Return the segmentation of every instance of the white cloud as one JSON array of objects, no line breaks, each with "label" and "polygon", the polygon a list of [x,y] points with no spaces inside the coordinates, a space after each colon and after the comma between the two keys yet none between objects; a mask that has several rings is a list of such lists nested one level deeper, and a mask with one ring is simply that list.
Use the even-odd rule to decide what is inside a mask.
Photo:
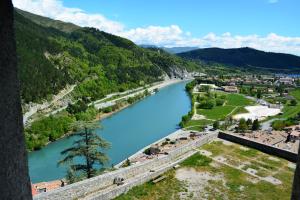
[{"label": "white cloud", "polygon": [[120,33],[121,36],[128,38],[139,44],[149,44],[149,43],[157,45],[163,45],[175,42],[175,43],[180,41],[184,39],[183,32],[177,25],[172,25],[170,26],[165,27],[157,26],[150,26],[143,28],[139,28],[133,29]]},{"label": "white cloud", "polygon": [[94,27],[104,31],[112,33],[116,33],[121,31],[125,28],[121,23],[107,19],[103,15],[99,14],[89,14],[80,9],[76,8],[70,8],[64,7],[61,1],[57,0],[13,0],[14,6],[21,9],[40,15],[49,17],[58,20],[66,21],[67,22],[71,22],[80,26]]},{"label": "white cloud", "polygon": [[[111,20],[100,14],[90,14],[78,8],[65,8],[60,0],[13,0],[14,5],[19,8],[33,13],[68,22],[71,22],[80,26],[85,26],[94,27],[104,31],[112,33],[129,39],[139,44],[152,44],[160,46],[166,46],[170,47],[179,46],[192,46],[201,48],[208,47],[233,48],[244,47],[248,46],[254,48],[267,51],[290,53],[300,55],[300,37],[287,37],[278,35],[274,33],[271,33],[265,36],[253,35],[247,35],[243,36],[239,35],[232,35],[229,31],[219,35],[213,33],[209,33],[201,37],[193,37],[189,31],[182,30],[178,25],[163,26],[156,26],[140,27],[132,29],[127,29],[122,23],[112,20]],[[279,0],[270,0],[275,3]]]}]

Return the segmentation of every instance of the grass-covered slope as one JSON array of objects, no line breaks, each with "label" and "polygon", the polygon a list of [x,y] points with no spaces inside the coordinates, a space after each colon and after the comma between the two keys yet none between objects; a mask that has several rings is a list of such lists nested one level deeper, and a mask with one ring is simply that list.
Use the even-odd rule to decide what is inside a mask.
[{"label": "grass-covered slope", "polygon": [[198,68],[197,64],[185,60],[177,56],[169,54],[161,50],[153,49],[145,49],[138,46],[129,40],[100,31],[94,28],[83,28],[70,24],[35,15],[24,11],[16,10],[15,15],[15,25],[19,68],[19,72],[21,80],[22,98],[25,103],[30,102],[36,102],[46,98],[56,93],[68,84],[77,84],[75,91],[77,97],[85,96],[94,99],[100,98],[108,93],[140,86],[156,81],[160,80],[164,74],[179,76],[183,74],[183,71]]},{"label": "grass-covered slope", "polygon": [[213,62],[240,67],[252,68],[271,69],[279,71],[286,70],[300,71],[300,57],[294,55],[279,53],[265,52],[250,48],[220,49],[222,48],[207,48],[203,49],[200,49],[182,53],[178,54],[181,57],[195,60],[199,60],[209,62]]}]

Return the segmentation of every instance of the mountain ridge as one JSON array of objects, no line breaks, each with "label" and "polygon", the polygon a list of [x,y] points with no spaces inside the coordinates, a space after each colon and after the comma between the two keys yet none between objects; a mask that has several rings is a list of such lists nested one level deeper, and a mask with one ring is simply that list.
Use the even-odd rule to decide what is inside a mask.
[{"label": "mountain ridge", "polygon": [[176,54],[179,56],[187,59],[208,62],[213,62],[240,67],[246,67],[263,68],[275,70],[293,70],[300,71],[300,57],[292,54],[281,53],[267,52],[247,47],[241,48],[233,48],[229,49],[215,48],[209,48],[199,49],[187,52]]},{"label": "mountain ridge", "polygon": [[[175,76],[181,77],[186,71],[190,71],[199,68],[200,65],[163,51],[159,51],[155,49],[145,49],[138,46],[131,41],[127,39],[104,32],[94,28],[80,27],[72,24],[54,20],[16,9],[15,12],[15,26],[18,60],[19,70],[19,74],[21,81],[21,92],[23,103],[36,102],[40,101],[56,93],[67,85],[77,83],[78,86],[74,89],[76,98],[89,97],[92,99],[99,99],[109,93],[120,91],[142,86],[146,84],[161,80],[166,74],[170,77]],[[63,26],[62,30],[56,29]]]}]

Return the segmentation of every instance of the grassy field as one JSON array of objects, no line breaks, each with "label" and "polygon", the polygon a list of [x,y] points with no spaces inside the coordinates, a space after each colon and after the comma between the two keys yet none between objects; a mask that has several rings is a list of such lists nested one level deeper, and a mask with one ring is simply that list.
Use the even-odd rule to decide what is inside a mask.
[{"label": "grassy field", "polygon": [[208,125],[213,123],[213,121],[212,120],[208,120],[204,119],[202,120],[191,120],[186,123],[185,127],[187,130],[191,130],[202,131],[204,127]]},{"label": "grassy field", "polygon": [[[184,199],[205,199],[214,200],[233,199],[254,200],[258,199],[271,200],[286,200],[290,199],[291,188],[294,169],[289,167],[290,163],[283,159],[268,155],[256,150],[247,148],[236,144],[220,141],[216,141],[199,148],[200,153],[195,154],[180,164],[180,168],[165,173],[166,179],[156,184],[149,182],[135,188],[115,199],[122,200],[135,200],[180,199],[184,193]],[[281,184],[274,184],[263,179],[266,177],[272,177],[281,182]],[[257,171],[254,175],[246,170],[250,168]],[[185,177],[179,177],[180,173],[185,173]],[[217,159],[222,158],[222,163]],[[180,179],[185,178],[185,181]]]},{"label": "grassy field", "polygon": [[227,97],[227,101],[226,105],[237,106],[244,106],[253,105],[253,101],[252,101],[248,99],[242,95],[238,94],[228,94]]},{"label": "grassy field", "polygon": [[283,114],[271,117],[264,121],[275,118],[286,119],[290,117],[294,117],[295,116],[299,113],[300,113],[300,89],[297,89],[292,91],[291,90],[290,95],[293,96],[298,102],[299,103],[295,106],[290,106],[289,103],[286,104],[282,110]]},{"label": "grassy field", "polygon": [[216,120],[221,120],[225,118],[237,107],[233,106],[230,106],[224,105],[226,106],[217,106],[211,109],[197,109],[197,113],[201,115],[204,115],[207,119]]},{"label": "grassy field", "polygon": [[238,94],[231,94],[223,93],[221,94],[226,95],[226,101],[225,105],[221,106],[216,106],[211,109],[197,109],[197,113],[201,115],[204,115],[207,119],[216,120],[223,120],[227,117],[240,113],[248,112],[243,108],[246,106],[252,105],[255,103],[253,102],[242,95]]},{"label": "grassy field", "polygon": [[155,200],[153,199],[162,200],[167,200],[171,199],[174,200],[178,200],[180,199],[179,194],[179,192],[186,191],[184,187],[184,183],[183,183],[176,179],[174,175],[176,171],[172,170],[164,174],[167,178],[163,181],[159,182],[155,184],[151,182],[148,182],[142,185],[135,187],[132,189],[127,193],[115,198],[115,200]]},{"label": "grassy field", "polygon": [[[217,181],[212,181],[207,185],[207,189],[209,192],[210,199],[218,199],[223,194],[229,198],[227,199],[262,199],[269,200],[277,199],[279,200],[290,199],[291,188],[292,184],[294,170],[288,166],[289,162],[283,159],[268,155],[256,150],[242,147],[236,144],[224,145],[221,140],[205,145],[201,149],[211,152],[213,157],[223,157],[230,166],[222,164],[218,167],[208,167],[206,170],[212,173],[223,173],[225,178],[225,185],[224,185]],[[277,179],[282,182],[279,185],[273,184],[262,179],[269,176]],[[249,168],[256,170],[255,176],[252,176],[245,172]],[[220,194],[216,193],[216,189],[220,191]]]},{"label": "grassy field", "polygon": [[[224,105],[220,106],[215,106],[211,109],[196,109],[197,114],[202,115],[207,119],[195,120],[189,120],[186,124],[185,122],[184,127],[188,130],[202,131],[205,126],[213,124],[214,121],[219,120],[223,120],[228,117],[231,116],[242,113],[246,113],[247,111],[244,107],[249,105],[253,105],[255,103],[254,102],[239,94],[231,94],[223,92],[218,91],[213,93],[216,93],[218,97],[219,96],[226,96],[226,99]],[[199,93],[196,95],[205,95],[205,93]]]}]

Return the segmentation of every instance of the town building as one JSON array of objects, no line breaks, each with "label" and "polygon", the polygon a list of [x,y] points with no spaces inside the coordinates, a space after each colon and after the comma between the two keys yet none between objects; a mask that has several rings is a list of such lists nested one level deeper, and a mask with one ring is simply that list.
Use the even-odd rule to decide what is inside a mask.
[{"label": "town building", "polygon": [[43,182],[32,184],[32,194],[33,196],[38,194],[41,193],[48,192],[55,189],[62,187],[66,185],[66,182],[63,180],[54,180],[56,181],[44,182]]},{"label": "town building", "polygon": [[234,93],[238,93],[239,91],[238,87],[234,86],[222,86],[222,88],[225,92]]}]

